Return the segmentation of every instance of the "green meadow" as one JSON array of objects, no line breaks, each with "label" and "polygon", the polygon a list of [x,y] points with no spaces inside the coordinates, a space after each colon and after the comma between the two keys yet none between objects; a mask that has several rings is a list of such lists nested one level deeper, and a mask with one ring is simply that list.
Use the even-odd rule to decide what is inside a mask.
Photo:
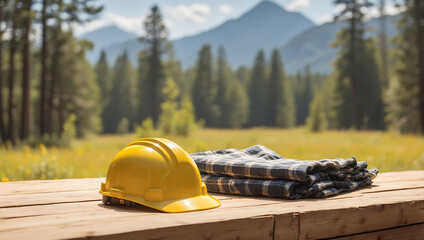
[{"label": "green meadow", "polygon": [[[312,133],[304,128],[286,129],[258,128],[244,130],[226,129],[208,129],[200,130],[187,137],[170,135],[165,137],[177,143],[188,152],[193,152],[226,148],[245,148],[257,144],[261,144],[275,151],[285,157],[306,160],[316,160],[326,158],[345,158],[353,156],[359,161],[367,161],[370,168],[378,168],[380,172],[414,170],[424,169],[424,138],[416,135],[400,135],[390,132],[366,131],[330,131],[319,133]],[[75,141],[71,148],[47,148],[43,145],[33,148],[26,146],[10,149],[5,147],[0,149],[0,177],[2,181],[12,181],[42,179],[84,178],[105,176],[109,163],[116,153],[127,144],[136,138],[134,134],[125,135],[102,135]]]}]

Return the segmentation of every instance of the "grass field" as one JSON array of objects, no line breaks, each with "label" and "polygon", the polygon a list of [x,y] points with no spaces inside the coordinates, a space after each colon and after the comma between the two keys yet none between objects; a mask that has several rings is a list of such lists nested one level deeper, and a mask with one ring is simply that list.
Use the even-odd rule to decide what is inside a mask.
[{"label": "grass field", "polygon": [[[257,128],[246,130],[234,130],[206,129],[195,133],[189,137],[173,136],[164,136],[174,141],[189,152],[201,151],[224,148],[243,148],[258,144],[267,146],[286,158],[293,158],[305,160],[340,157],[345,158],[352,156],[356,157],[358,161],[367,161],[370,168],[377,167],[381,172],[424,169],[424,138],[422,137],[383,132],[369,132],[339,131],[319,133],[311,133],[302,127],[288,130],[265,128]],[[105,176],[109,162],[118,151],[136,137],[129,133],[128,135],[105,135],[76,141],[70,149],[45,148],[42,144],[38,149],[32,149],[26,146],[11,150],[0,148],[0,177],[2,181],[15,181],[19,180],[97,177]]]}]

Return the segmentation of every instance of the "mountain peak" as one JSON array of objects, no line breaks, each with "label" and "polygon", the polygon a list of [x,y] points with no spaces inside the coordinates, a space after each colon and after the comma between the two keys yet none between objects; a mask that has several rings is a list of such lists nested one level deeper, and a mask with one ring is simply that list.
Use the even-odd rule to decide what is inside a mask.
[{"label": "mountain peak", "polygon": [[276,8],[281,9],[285,11],[286,11],[283,7],[273,1],[268,0],[264,0],[262,1],[253,8]]},{"label": "mountain peak", "polygon": [[284,14],[288,12],[283,8],[283,7],[272,1],[266,0],[264,0],[259,3],[243,15],[242,17],[263,17],[269,15],[269,14],[273,15]]}]

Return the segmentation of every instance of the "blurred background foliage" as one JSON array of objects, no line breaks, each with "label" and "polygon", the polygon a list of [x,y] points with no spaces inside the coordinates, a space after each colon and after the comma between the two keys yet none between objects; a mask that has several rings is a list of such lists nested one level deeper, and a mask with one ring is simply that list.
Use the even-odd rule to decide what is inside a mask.
[{"label": "blurred background foliage", "polygon": [[[153,6],[144,21],[144,33],[136,39],[141,49],[134,51],[123,50],[118,57],[109,59],[106,51],[101,51],[95,64],[90,63],[86,55],[95,46],[88,40],[75,37],[72,25],[91,21],[102,11],[102,7],[91,0],[24,0],[0,0],[0,134],[1,138],[0,159],[0,176],[5,180],[44,179],[103,176],[109,161],[118,150],[134,138],[166,136],[182,145],[189,152],[228,147],[245,147],[260,143],[290,158],[310,159],[357,156],[384,171],[423,168],[424,156],[423,138],[424,128],[424,13],[424,2],[417,0],[396,1],[401,12],[389,21],[385,12],[385,1],[357,0],[335,0],[334,4],[343,8],[334,18],[334,24],[341,24],[330,47],[338,53],[329,66],[330,72],[317,71],[317,65],[306,53],[302,69],[292,67],[299,59],[289,59],[281,53],[291,53],[284,47],[271,47],[258,50],[248,65],[233,66],[234,55],[227,56],[227,52],[233,53],[237,46],[227,50],[223,45],[216,46],[206,40],[197,49],[196,59],[191,66],[179,59],[181,44],[170,40],[159,6]],[[264,1],[242,16],[258,18],[254,13],[289,13],[273,2]],[[377,19],[378,34],[371,35],[363,13],[373,5],[378,5],[380,15]],[[306,36],[310,29],[293,38],[312,48],[320,39],[310,42]],[[389,37],[387,25],[397,27],[395,36]],[[276,36],[259,36],[265,40],[277,40]],[[253,31],[250,36],[252,47],[255,43]],[[299,18],[295,24],[306,23]],[[294,29],[286,27],[287,34]],[[329,27],[324,24],[320,28]]]}]

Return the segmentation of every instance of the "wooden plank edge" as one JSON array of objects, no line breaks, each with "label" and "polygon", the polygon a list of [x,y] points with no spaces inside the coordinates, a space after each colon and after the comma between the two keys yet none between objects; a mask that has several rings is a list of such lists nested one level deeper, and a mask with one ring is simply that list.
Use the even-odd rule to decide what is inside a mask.
[{"label": "wooden plank edge", "polygon": [[410,201],[395,203],[374,205],[362,207],[357,207],[306,212],[300,213],[300,226],[299,239],[311,239],[330,238],[340,236],[349,235],[391,228],[424,222],[424,199],[417,201]]},{"label": "wooden plank edge", "polygon": [[[18,231],[6,233],[1,237],[6,237],[10,239],[30,238],[34,240],[39,239],[54,239],[63,238],[68,235],[67,239],[100,239],[104,240],[113,239],[183,239],[250,239],[273,239],[273,228],[274,216],[270,215],[263,215],[254,217],[221,221],[195,224],[182,224],[178,226],[168,227],[161,228],[159,224],[157,229],[136,230],[127,232],[122,232],[114,234],[109,234],[90,229],[90,226],[81,226],[80,231],[76,232],[73,229],[65,228],[60,231],[40,231],[40,235],[33,235],[33,233],[27,231],[23,232]],[[105,223],[105,228],[112,230],[117,227],[112,218],[110,222]],[[47,228],[45,226],[40,229]]]},{"label": "wooden plank edge", "polygon": [[402,239],[419,240],[424,239],[424,223],[415,224],[387,229],[357,234],[353,235],[337,237],[333,239],[340,240],[352,240],[373,239],[384,239],[388,240],[393,239]]}]

